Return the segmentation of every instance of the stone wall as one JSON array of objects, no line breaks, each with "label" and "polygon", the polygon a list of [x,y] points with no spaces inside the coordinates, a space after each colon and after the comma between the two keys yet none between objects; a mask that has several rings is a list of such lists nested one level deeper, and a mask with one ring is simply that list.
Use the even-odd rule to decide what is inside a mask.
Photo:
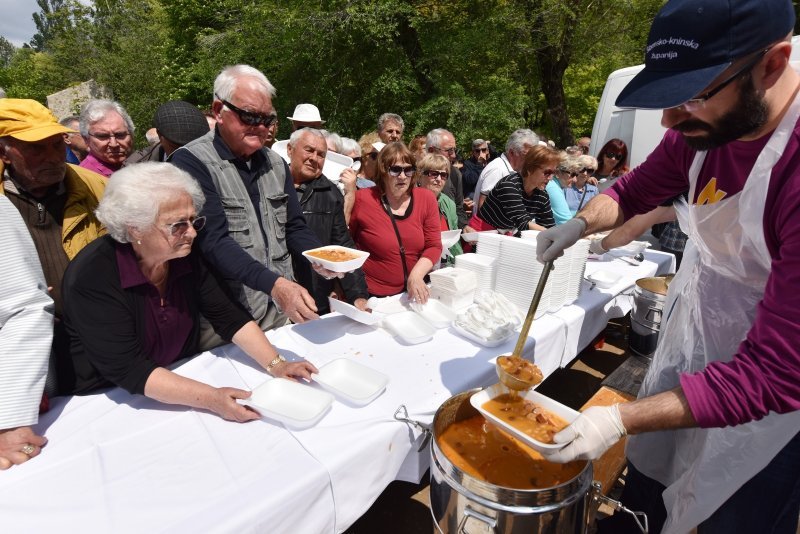
[{"label": "stone wall", "polygon": [[71,87],[50,95],[47,98],[47,106],[59,120],[70,115],[75,115],[79,114],[81,106],[89,100],[99,98],[105,98],[109,99],[113,98],[111,91],[105,87],[98,85],[93,79],[78,85]]}]

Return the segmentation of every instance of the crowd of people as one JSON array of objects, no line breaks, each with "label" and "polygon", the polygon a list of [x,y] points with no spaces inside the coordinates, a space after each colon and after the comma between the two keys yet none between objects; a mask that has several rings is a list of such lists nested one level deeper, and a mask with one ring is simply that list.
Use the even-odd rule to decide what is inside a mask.
[{"label": "crowd of people", "polygon": [[[309,380],[316,369],[307,361],[287,361],[262,333],[286,324],[313,321],[329,311],[328,297],[342,299],[365,311],[368,299],[404,293],[422,304],[429,298],[428,273],[470,248],[459,242],[443,255],[441,232],[495,230],[512,235],[538,229],[538,259],[551,261],[583,235],[616,228],[591,246],[598,253],[623,244],[656,223],[670,250],[687,253],[671,290],[663,335],[638,402],[590,409],[554,438],[565,447],[547,454],[552,461],[596,458],[624,434],[640,434],[629,441],[629,507],[647,509],[658,528],[726,532],[759,527],[747,509],[753,498],[779,508],[768,514],[776,532],[793,532],[797,525],[800,454],[796,296],[796,201],[800,75],[788,64],[794,12],[788,0],[730,0],[741,15],[732,19],[702,12],[685,0],[670,0],[652,26],[645,69],[620,94],[618,105],[664,110],[663,123],[671,129],[651,156],[636,169],[628,169],[629,147],[620,139],[608,139],[593,158],[588,137],[562,150],[528,128],[512,131],[500,155],[487,139],[472,139],[470,157],[460,160],[454,133],[441,127],[408,140],[401,115],[381,114],[374,130],[355,140],[326,130],[319,108],[306,102],[294,108],[284,158],[275,150],[279,119],[272,102],[276,90],[262,72],[246,64],[224,68],[215,79],[209,113],[182,101],[165,102],[154,112],[152,144],[134,153],[134,124],[120,102],[89,100],[78,115],[58,119],[33,99],[0,98],[0,243],[4,276],[0,280],[0,470],[39,456],[47,441],[31,429],[52,396],[90,393],[112,385],[166,403],[206,409],[228,420],[246,421],[259,416],[236,401],[251,394],[238,388],[215,387],[181,377],[167,369],[173,362],[233,341],[271,376]],[[354,247],[371,253],[362,268],[343,275],[307,261],[302,252],[326,245]],[[324,175],[325,160],[335,151],[353,162],[337,176]],[[693,40],[672,38],[683,31]]]}]

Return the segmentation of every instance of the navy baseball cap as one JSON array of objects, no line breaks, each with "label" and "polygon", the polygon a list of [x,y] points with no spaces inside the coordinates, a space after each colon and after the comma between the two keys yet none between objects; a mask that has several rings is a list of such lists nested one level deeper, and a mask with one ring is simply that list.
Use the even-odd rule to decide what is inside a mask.
[{"label": "navy baseball cap", "polygon": [[670,0],[659,12],[652,23],[645,55],[645,66],[620,93],[616,101],[618,107],[653,109],[663,109],[675,107],[695,97],[737,59],[762,50],[770,44],[785,38],[794,29],[795,15],[791,0]]}]

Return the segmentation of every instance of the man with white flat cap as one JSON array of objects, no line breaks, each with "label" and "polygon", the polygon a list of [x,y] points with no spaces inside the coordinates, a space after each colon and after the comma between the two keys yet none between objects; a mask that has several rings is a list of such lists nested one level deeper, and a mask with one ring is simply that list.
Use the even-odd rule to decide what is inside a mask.
[{"label": "man with white flat cap", "polygon": [[326,121],[322,120],[319,110],[315,105],[308,103],[303,103],[297,105],[292,116],[287,117],[292,123],[292,132],[306,127],[310,128],[320,129]]},{"label": "man with white flat cap", "polygon": [[[555,462],[596,458],[621,437],[630,433],[626,451],[629,467],[623,501],[628,508],[647,511],[654,531],[685,533],[697,527],[697,533],[797,532],[800,502],[800,275],[800,75],[789,62],[795,14],[790,0],[671,0],[663,6],[651,26],[644,68],[618,96],[617,106],[663,110],[662,124],[670,130],[647,160],[593,200],[573,219],[538,235],[538,259],[551,261],[584,235],[612,228],[688,190],[688,202],[676,207],[682,229],[690,236],[681,267],[670,286],[659,344],[637,401],[614,406],[590,408],[553,439],[566,446],[547,457]],[[626,532],[622,526],[615,525],[607,532]]]}]

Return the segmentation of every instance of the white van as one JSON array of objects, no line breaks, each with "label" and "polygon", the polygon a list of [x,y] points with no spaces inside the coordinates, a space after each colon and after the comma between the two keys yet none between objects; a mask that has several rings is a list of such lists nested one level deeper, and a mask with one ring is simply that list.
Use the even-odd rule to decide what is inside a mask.
[{"label": "white van", "polygon": [[[627,84],[645,65],[639,65],[621,69],[611,73],[607,80],[600,102],[593,127],[589,154],[595,155],[609,139],[616,138],[622,139],[629,148],[629,167],[633,168],[643,162],[661,140],[666,130],[660,125],[662,110],[621,109],[613,105],[620,92]],[[791,59],[800,62],[800,35],[792,38],[793,47]]]}]

